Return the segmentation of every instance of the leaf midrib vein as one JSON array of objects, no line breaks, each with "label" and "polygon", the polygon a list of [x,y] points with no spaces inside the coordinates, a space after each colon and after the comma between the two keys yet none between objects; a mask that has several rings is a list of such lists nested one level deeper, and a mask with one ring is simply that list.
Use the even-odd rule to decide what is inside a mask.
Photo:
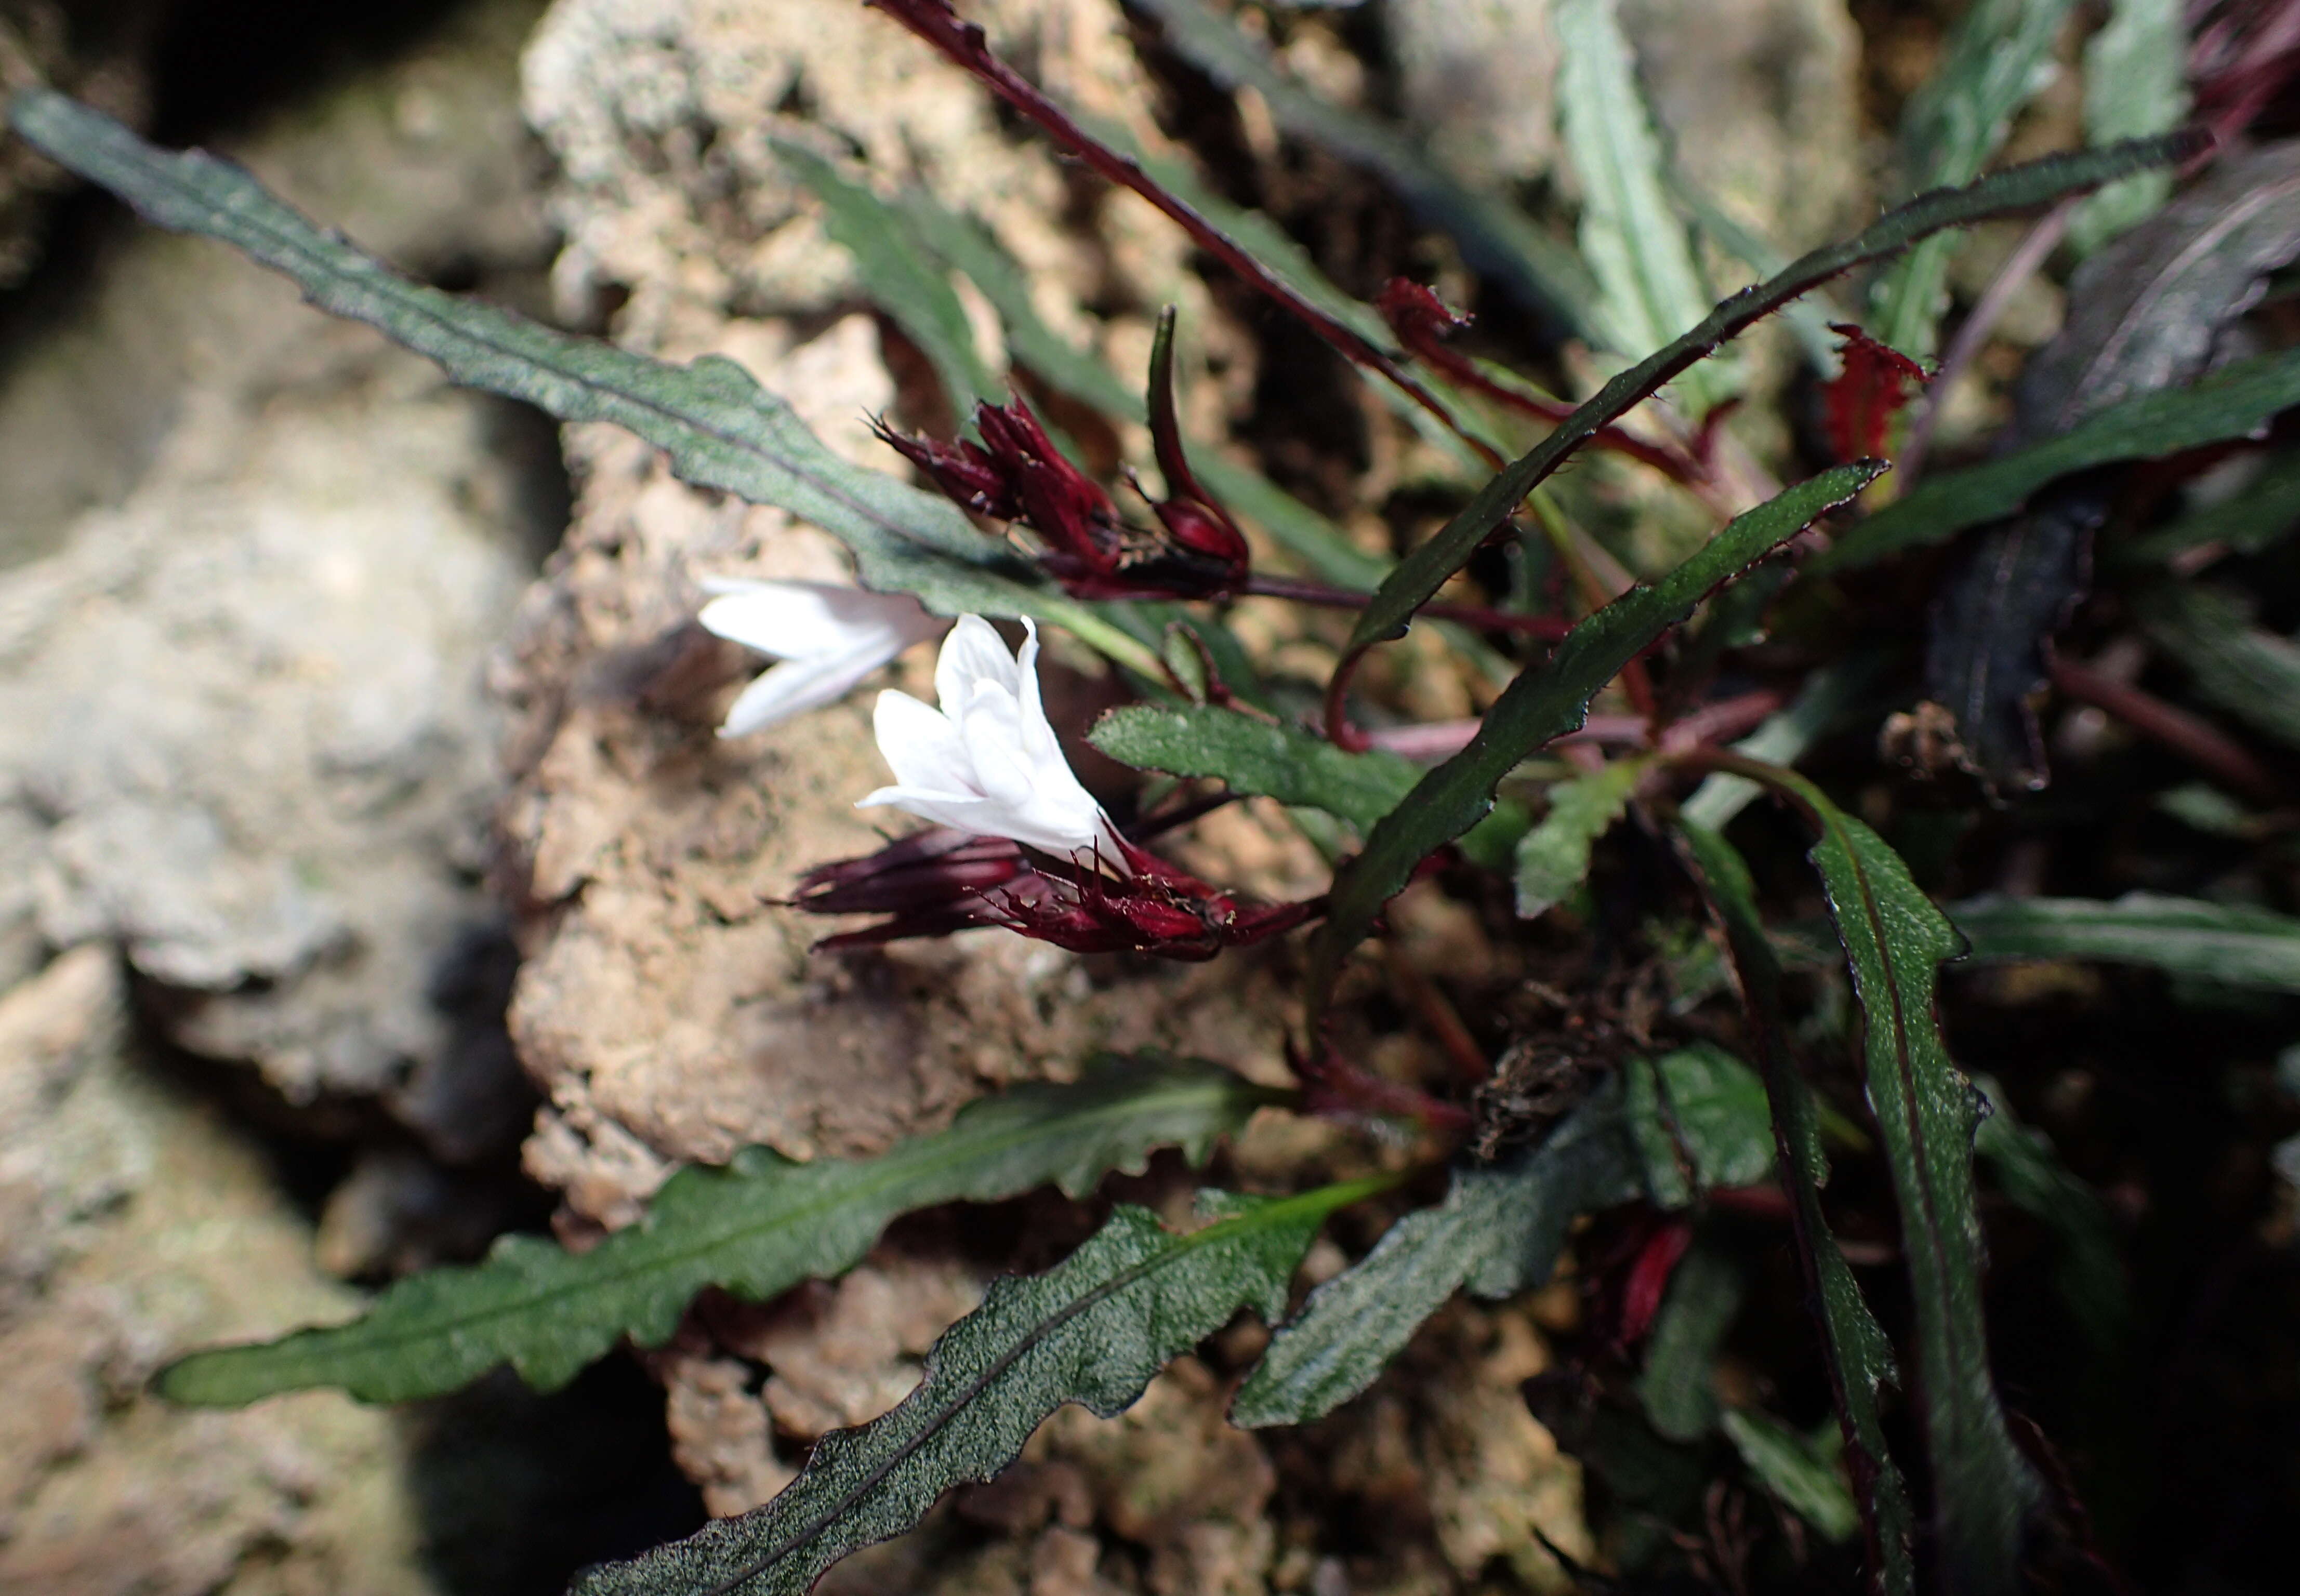
[{"label": "leaf midrib vein", "polygon": [[[554,1303],[563,1298],[597,1293],[684,1266],[726,1248],[738,1246],[764,1232],[791,1227],[848,1204],[860,1206],[912,1182],[926,1181],[953,1166],[1011,1152],[1039,1136],[1060,1141],[1094,1129],[1099,1122],[1123,1119],[1188,1106],[1193,1094],[1214,1101],[1231,1090],[1225,1082],[1170,1092],[1164,1101],[1135,1100],[1112,1104],[1054,1127],[1044,1122],[945,1148],[912,1166],[820,1195],[794,1209],[711,1233],[688,1247],[638,1263],[568,1281],[447,1319],[434,1319],[402,1330],[358,1334],[359,1321],[311,1334],[355,1335],[362,1349],[379,1354]],[[812,1167],[796,1164],[783,1173],[803,1176]],[[829,1171],[855,1164],[816,1167]]]}]

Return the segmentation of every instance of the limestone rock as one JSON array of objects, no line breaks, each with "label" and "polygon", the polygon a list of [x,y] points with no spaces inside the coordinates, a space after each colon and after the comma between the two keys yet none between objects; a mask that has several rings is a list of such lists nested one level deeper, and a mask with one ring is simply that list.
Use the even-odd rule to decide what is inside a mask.
[{"label": "limestone rock", "polygon": [[1550,0],[1385,0],[1384,15],[1399,76],[1403,111],[1429,138],[1429,153],[1449,171],[1467,180],[1489,185],[1523,181],[1546,173],[1556,152],[1554,80],[1559,50],[1550,22]]},{"label": "limestone rock", "polygon": [[[379,1094],[438,1152],[461,1160],[517,1134],[527,1110],[497,1020],[508,977],[498,918],[480,889],[497,728],[479,677],[550,515],[537,492],[536,433],[507,406],[450,388],[425,362],[298,306],[294,288],[211,245],[137,229],[105,251],[77,309],[0,378],[0,467],[16,489],[0,585],[0,977],[19,977],[50,947],[118,940],[171,1038],[197,1053],[254,1063],[291,1101]],[[296,201],[418,268],[459,261],[500,273],[541,259],[540,210],[516,191],[527,151],[507,90],[514,44],[533,6],[506,0],[468,13],[429,48],[326,104],[283,117],[235,152]]]},{"label": "limestone rock", "polygon": [[1620,14],[1655,117],[1690,181],[1788,257],[1828,242],[1861,221],[1862,162],[1849,156],[1862,137],[1858,96],[1861,37],[1844,0],[1622,0]]},{"label": "limestone rock", "polygon": [[[98,7],[71,5],[67,0],[0,0],[0,96],[36,81],[57,87],[139,126],[150,102],[148,51],[171,10],[170,0],[125,0]],[[15,286],[39,259],[49,203],[69,184],[68,175],[17,139],[0,140],[0,289]]]},{"label": "limestone rock", "polygon": [[309,1393],[229,1413],[171,1409],[142,1389],[161,1361],[190,1345],[267,1334],[350,1312],[353,1298],[312,1268],[307,1231],[276,1190],[264,1160],[201,1109],[142,1071],[125,1053],[126,993],[115,954],[88,943],[0,999],[0,1590],[184,1596],[254,1589],[241,1575],[260,1567],[265,1590],[331,1590],[372,1596],[413,1596],[429,1591],[393,1420],[331,1393]]}]

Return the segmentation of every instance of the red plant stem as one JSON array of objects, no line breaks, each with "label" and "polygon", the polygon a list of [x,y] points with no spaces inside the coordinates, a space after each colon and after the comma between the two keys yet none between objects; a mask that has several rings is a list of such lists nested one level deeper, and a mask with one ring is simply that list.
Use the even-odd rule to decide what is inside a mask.
[{"label": "red plant stem", "polygon": [[1896,494],[1904,495],[1914,486],[1926,460],[1933,431],[1951,385],[1978,355],[2018,291],[2030,280],[2064,237],[2079,201],[2073,197],[2062,201],[2038,220],[1993,278],[1960,327],[1928,385],[1931,397],[1912,420],[1896,464]]},{"label": "red plant stem", "polygon": [[1456,1007],[1437,985],[1393,946],[1389,951],[1388,961],[1394,982],[1435,1037],[1462,1081],[1474,1086],[1489,1074],[1491,1061],[1462,1019]]},{"label": "red plant stem", "polygon": [[1757,690],[1724,699],[1711,701],[1680,718],[1661,731],[1660,746],[1670,752],[1733,737],[1751,730],[1782,706],[1785,701],[1780,694],[1768,690]]},{"label": "red plant stem", "polygon": [[2251,753],[2201,718],[2108,675],[2068,660],[2056,658],[2048,670],[2053,685],[2068,697],[2100,709],[2123,721],[2137,732],[2184,756],[2223,786],[2256,801],[2271,803],[2280,801],[2283,792],[2278,781]]},{"label": "red plant stem", "polygon": [[973,75],[1046,133],[1054,143],[1108,179],[1140,195],[1180,226],[1198,245],[1231,269],[1248,284],[1305,323],[1347,359],[1381,375],[1499,469],[1504,461],[1487,445],[1469,435],[1446,408],[1390,355],[1314,305],[1261,266],[1249,253],[1195,209],[1161,187],[1135,162],[1094,139],[1059,106],[990,51],[981,27],[960,19],[947,0],[864,0]]},{"label": "red plant stem", "polygon": [[[2266,0],[2259,4],[2226,6],[2208,24],[2197,29],[2191,51],[2188,76],[2196,87],[2196,111],[2212,134],[2214,154],[2265,108],[2300,67],[2300,12],[2284,0]],[[2192,24],[2202,8],[2191,6]]]},{"label": "red plant stem", "polygon": [[[1574,623],[1559,617],[1529,615],[1476,606],[1432,603],[1419,612],[1430,619],[1454,621],[1481,630],[1513,632],[1552,641],[1563,637]],[[1248,594],[1336,608],[1358,609],[1372,595],[1367,593],[1311,581],[1254,573],[1244,590]]]},{"label": "red plant stem", "polygon": [[[1512,388],[1489,378],[1471,360],[1416,323],[1394,318],[1391,326],[1412,354],[1458,385],[1554,427],[1569,418],[1577,407],[1568,402],[1550,400]],[[1591,436],[1593,445],[1620,453],[1655,469],[1682,485],[1697,489],[1708,484],[1711,475],[1696,458],[1683,450],[1643,440],[1613,424],[1599,428]]]},{"label": "red plant stem", "polygon": [[1340,1059],[1329,1048],[1314,1059],[1295,1055],[1288,1060],[1303,1087],[1304,1105],[1312,1115],[1340,1118],[1407,1118],[1442,1137],[1457,1137],[1471,1128],[1471,1115],[1460,1106],[1441,1101],[1409,1085],[1393,1082]]}]

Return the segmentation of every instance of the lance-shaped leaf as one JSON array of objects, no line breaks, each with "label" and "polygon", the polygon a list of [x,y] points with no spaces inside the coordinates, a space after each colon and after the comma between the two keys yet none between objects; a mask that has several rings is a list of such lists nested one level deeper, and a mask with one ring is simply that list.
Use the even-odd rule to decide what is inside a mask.
[{"label": "lance-shaped leaf", "polygon": [[1492,808],[1496,786],[1519,762],[1546,744],[1582,726],[1591,697],[1671,627],[1681,622],[1709,592],[1785,542],[1831,507],[1845,503],[1887,469],[1881,461],[1863,461],[1824,472],[1736,519],[1688,560],[1651,586],[1638,586],[1576,625],[1546,663],[1523,670],[1504,691],[1465,749],[1423,776],[1404,802],[1376,826],[1362,852],[1336,877],[1329,920],[1312,943],[1312,1012],[1320,1012],[1344,957],[1369,932],[1384,902],[1404,888],[1421,859],[1476,825]]},{"label": "lance-shaped leaf", "polygon": [[1205,1062],[1102,1060],[1075,1085],[1029,1085],[967,1107],[946,1131],[903,1143],[876,1159],[792,1163],[761,1147],[744,1150],[726,1168],[689,1168],[667,1182],[641,1221],[579,1254],[533,1237],[504,1237],[480,1265],[432,1269],[390,1286],[362,1317],[341,1326],[304,1330],[271,1342],[194,1353],[163,1371],[158,1388],[172,1401],[234,1406],[290,1389],[335,1385],[366,1401],[401,1401],[451,1391],[507,1362],[538,1390],[556,1389],[625,1335],[648,1346],[666,1340],[696,1293],[713,1284],[751,1300],[766,1300],[808,1278],[837,1276],[860,1260],[888,1222],[904,1212],[944,1201],[998,1200],[1049,1182],[1082,1195],[1112,1168],[1138,1168],[1150,1151],[1172,1144],[1201,1161],[1212,1142],[1280,1096]]},{"label": "lance-shaped leaf", "polygon": [[443,293],[404,278],[276,199],[241,168],[196,150],[171,154],[146,144],[115,121],[49,90],[23,89],[9,102],[12,125],[46,155],[120,195],[156,226],[216,237],[291,278],[320,309],[366,323],[438,363],[455,382],[528,402],[562,420],[612,421],[663,449],[681,479],[786,510],[838,536],[853,550],[862,585],[878,591],[911,593],[938,614],[1036,615],[1154,678],[1161,675],[1154,653],[1078,602],[1034,581],[947,501],[846,461],[824,445],[788,405],[733,362],[710,355],[679,366],[552,329],[485,303]]},{"label": "lance-shaped leaf", "polygon": [[1436,535],[1415,548],[1398,566],[1362,612],[1348,645],[1350,653],[1403,635],[1414,612],[1429,601],[1529,494],[1594,436],[1727,340],[1807,290],[1854,267],[1889,254],[1935,231],[2025,210],[2131,172],[2178,161],[2194,151],[2196,140],[2176,136],[2040,161],[2005,170],[1971,187],[1929,193],[1881,218],[1853,239],[1809,252],[1779,274],[1729,296],[1690,331],[1609,381],[1530,451],[1497,475]]},{"label": "lance-shaped leaf", "polygon": [[1698,1442],[1716,1426],[1721,1411],[1713,1379],[1715,1359],[1747,1293],[1747,1271],[1732,1253],[1712,1239],[1697,1236],[1670,1275],[1667,1292],[1645,1348],[1645,1364],[1637,1384],[1638,1395],[1654,1428],[1666,1439],[1682,1443]]},{"label": "lance-shaped leaf", "polygon": [[962,416],[977,400],[995,403],[1003,397],[976,349],[972,327],[947,275],[923,251],[897,211],[861,183],[851,180],[819,154],[790,139],[778,139],[773,148],[784,167],[823,203],[826,231],[854,257],[859,276],[872,302],[891,316],[933,366],[953,411]]},{"label": "lance-shaped leaf", "polygon": [[1366,830],[1391,810],[1413,787],[1421,771],[1402,757],[1379,749],[1354,754],[1308,734],[1222,708],[1204,706],[1178,710],[1129,705],[1108,713],[1088,735],[1099,751],[1133,768],[1188,777],[1221,779],[1235,792],[1321,810]]},{"label": "lance-shaped leaf", "polygon": [[2112,901],[2081,899],[1982,897],[1950,905],[1949,918],[1970,943],[1970,958],[1976,960],[2078,959],[2132,965],[2231,986],[2300,993],[2300,919],[2248,906],[2137,893]]},{"label": "lance-shaped leaf", "polygon": [[2136,393],[2188,384],[2207,370],[2227,325],[2260,300],[2266,275],[2300,254],[2300,146],[2287,141],[2231,156],[2158,215],[2079,267],[2069,284],[2069,317],[2059,333],[2025,366],[2014,394],[2014,432],[2024,442],[2059,434],[2092,413]]},{"label": "lance-shaped leaf", "polygon": [[[2169,131],[2180,122],[2190,104],[2183,79],[2189,52],[2184,0],[2115,0],[2109,21],[2088,42],[2083,57],[2085,125],[2088,143],[2101,144]],[[2171,174],[2159,171],[2123,179],[2084,200],[2071,220],[2071,245],[2085,255],[2160,208],[2171,193]]]},{"label": "lance-shaped leaf", "polygon": [[1911,1596],[1914,1589],[1913,1546],[1914,1517],[1903,1479],[1886,1444],[1879,1401],[1882,1386],[1899,1384],[1891,1346],[1866,1303],[1822,1213],[1819,1193],[1829,1176],[1818,1104],[1789,1054],[1779,960],[1756,908],[1754,885],[1741,855],[1718,832],[1687,823],[1679,831],[1712,917],[1723,929],[1739,982],[1750,1031],[1761,1060],[1779,1154],[1778,1168],[1792,1204],[1793,1226],[1812,1310],[1820,1326],[1832,1393],[1866,1542],[1871,1581],[1885,1596]]},{"label": "lance-shaped leaf", "polygon": [[1596,294],[1587,269],[1572,251],[1502,199],[1469,189],[1426,158],[1406,134],[1335,106],[1282,73],[1230,23],[1193,0],[1138,0],[1139,8],[1159,21],[1165,44],[1227,88],[1251,87],[1261,96],[1279,127],[1376,173],[1427,222],[1453,235],[1471,267],[1498,282],[1526,308],[1561,320],[1569,330],[1587,336],[1596,330]]},{"label": "lance-shaped leaf", "polygon": [[1775,1154],[1765,1088],[1754,1070],[1714,1043],[1697,1042],[1654,1059],[1632,1060],[1623,1069],[1629,1121],[1645,1162],[1646,1185],[1655,1202],[1672,1208],[1690,1204],[1701,1190],[1756,1185],[1771,1173]]},{"label": "lance-shaped leaf", "polygon": [[1629,757],[1553,785],[1547,792],[1548,810],[1541,821],[1520,840],[1515,852],[1515,911],[1521,919],[1538,918],[1573,892],[1588,874],[1594,844],[1624,815],[1632,791],[1650,761]]},{"label": "lance-shaped leaf", "polygon": [[797,1480],[765,1506],[625,1563],[594,1568],[577,1580],[572,1596],[801,1596],[840,1557],[914,1526],[947,1488],[994,1475],[1015,1458],[1038,1424],[1066,1401],[1111,1417],[1132,1404],[1161,1368],[1247,1307],[1273,1320],[1284,1311],[1290,1278],[1327,1215],[1390,1184],[1377,1178],[1277,1200],[1219,1197],[1214,1221],[1183,1235],[1166,1231],[1149,1210],[1121,1205],[1100,1231],[1062,1263],[1042,1276],[997,1281],[979,1309],[950,1328],[929,1354],[921,1384],[896,1409],[871,1424],[823,1436]]},{"label": "lance-shaped leaf", "polygon": [[[2004,140],[2015,112],[2054,76],[2052,49],[2071,0],[1976,0],[1957,24],[1945,60],[1907,105],[1900,134],[1901,159],[1911,187],[1971,182]],[[1879,314],[1875,333],[1881,340],[1915,356],[1930,355],[1945,297],[1946,267],[1956,241],[1944,237],[1921,245],[1881,278],[1872,299]]]},{"label": "lance-shaped leaf", "polygon": [[[1560,0],[1552,15],[1561,53],[1556,85],[1562,145],[1579,180],[1583,203],[1579,226],[1581,251],[1600,284],[1603,329],[1612,349],[1631,355],[1660,347],[1699,321],[1713,302],[1693,260],[1688,232],[1665,195],[1660,148],[1613,0]],[[1696,368],[1679,386],[1689,390],[1696,411],[1706,409],[1732,387],[1727,371],[1713,364]]]},{"label": "lance-shaped leaf", "polygon": [[2133,595],[2134,608],[2150,638],[2189,669],[2197,695],[2288,746],[2300,746],[2300,646],[2254,624],[2247,605],[2226,591],[2214,587],[2159,580]]},{"label": "lance-shaped leaf", "polygon": [[1629,1201],[1643,1191],[1640,1158],[1627,1130],[1618,1087],[1609,1081],[1538,1147],[1524,1149],[1493,1165],[1456,1168],[1446,1200],[1397,1221],[1362,1260],[1313,1291],[1294,1319],[1281,1326],[1231,1407],[1232,1422],[1249,1428],[1307,1422],[1365,1390],[1424,1321],[1461,1288],[1492,1301],[1546,1282],[1574,1217]]},{"label": "lance-shaped leaf", "polygon": [[2058,436],[1973,467],[1929,478],[1919,487],[1861,523],[1805,569],[1815,574],[1861,567],[1908,549],[1942,543],[1964,529],[2011,514],[2041,486],[2074,472],[2116,461],[2150,459],[2246,436],[2284,410],[2300,403],[2300,352],[2286,351],[2233,362],[2189,387],[2162,389],[2137,395],[2100,411]]},{"label": "lance-shaped leaf", "polygon": [[[2224,325],[2258,297],[2263,276],[2300,247],[2300,152],[2271,147],[2230,161],[2155,218],[2085,263],[2070,286],[2071,312],[2058,335],[2029,362],[2015,392],[2013,421],[2003,449],[2061,435],[2096,411],[2133,394],[2188,384],[2204,372]],[[2051,639],[2073,613],[2090,583],[2092,538],[2117,500],[2121,473],[2104,470],[2050,486],[2021,515],[1989,527],[1958,547],[1932,611],[1926,662],[1927,697],[1954,714],[1959,761],[1992,789],[2035,790],[2046,783],[2046,751],[2035,708],[2047,678]]]},{"label": "lance-shaped leaf", "polygon": [[2110,513],[2113,484],[2096,477],[2085,477],[2051,487],[2023,514],[1989,528],[1955,551],[1930,613],[1925,672],[1925,696],[1952,711],[1957,729],[1956,759],[1991,792],[2038,790],[2047,782],[2047,757],[2037,707],[2048,677],[2050,640],[2075,612],[2090,582],[2092,536]]},{"label": "lance-shaped leaf", "polygon": [[[1859,1525],[1858,1509],[1836,1466],[1834,1446],[1825,1446],[1753,1409],[1729,1409],[1721,1415],[1721,1426],[1744,1463],[1771,1495],[1805,1521],[1822,1539],[1838,1542],[1850,1538]],[[1823,1430],[1826,1440],[1837,1439]]]},{"label": "lance-shaped leaf", "polygon": [[1951,1588],[1994,1593],[2017,1589],[2025,1517],[2043,1499],[2042,1486],[2013,1442],[1994,1388],[1983,1313],[1984,1246],[1972,1176],[1979,1095],[1949,1060],[1933,1007],[1938,963],[1963,952],[1963,939],[1910,876],[1904,862],[1870,827],[1843,812],[1804,777],[1779,770],[1771,783],[1804,811],[1818,834],[1810,858],[1819,872],[1862,1018],[1862,1048],[1869,1097],[1881,1133],[1901,1218],[1919,1342],[1925,1435],[1933,1467],[1938,1542]]}]

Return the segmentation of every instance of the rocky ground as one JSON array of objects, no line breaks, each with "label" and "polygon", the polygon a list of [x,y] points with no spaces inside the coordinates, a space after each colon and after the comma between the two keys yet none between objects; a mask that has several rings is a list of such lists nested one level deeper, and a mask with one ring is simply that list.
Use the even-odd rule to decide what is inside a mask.
[{"label": "rocky ground", "polygon": [[[138,1388],[174,1352],[346,1313],[354,1289],[554,1214],[571,1241],[629,1222],[672,1168],[762,1143],[794,1158],[875,1152],[1004,1081],[1068,1075],[1095,1048],[1168,1047],[1277,1079],[1288,952],[1151,968],[989,934],[848,963],[808,957],[813,929],[772,903],[802,866],[873,844],[851,801],[881,779],[862,700],[734,743],[712,735],[746,661],[691,625],[708,577],[836,574],[842,557],[821,533],[676,484],[647,447],[449,388],[425,362],[298,307],[291,290],[212,246],[140,230],[61,187],[12,145],[0,151],[0,269],[21,278],[0,320],[0,1587],[126,1592],[546,1590],[580,1560],[678,1532],[695,1509],[663,1457],[721,1514],[771,1496],[813,1437],[888,1408],[988,1278],[1079,1223],[1050,1198],[905,1226],[861,1270],[762,1309],[707,1301],[639,1376],[627,1362],[547,1404],[491,1385],[464,1404],[396,1416],[311,1394],[226,1416],[166,1410]],[[1131,198],[1097,196],[881,17],[833,0],[465,0],[207,126],[169,126],[165,40],[202,6],[182,0],[92,29],[38,4],[0,6],[0,72],[34,72],[229,151],[297,203],[404,267],[679,359],[713,351],[742,361],[838,448],[883,465],[863,419],[927,420],[918,354],[862,305],[847,260],[772,156],[779,136],[836,149],[981,216],[1030,271],[1042,316],[1138,370],[1157,304],[1179,302],[1201,353],[1183,381],[1198,436],[1251,432],[1274,389],[1254,320],[1199,278],[1179,236]],[[1121,1421],[1064,1412],[1008,1477],[950,1501],[923,1530],[844,1567],[825,1589],[1220,1592],[1555,1588],[1542,1538],[1580,1550],[1579,1475],[1518,1400],[1571,1293],[1442,1316],[1373,1392],[1308,1434],[1246,1435],[1220,1418],[1232,1345],[1177,1366]],[[1721,196],[1797,246],[1828,235],[1858,201],[1856,36],[1840,0],[1640,1],[1624,12],[1648,53],[1658,110]],[[1495,81],[1496,38],[1538,26],[1543,6],[1392,0],[1401,114],[1491,181],[1542,180],[1553,154],[1540,84]],[[1054,94],[1170,152],[1195,113],[1187,77],[1137,51],[1112,0],[1002,0],[969,8]],[[1229,876],[1276,885],[1313,866],[1277,827],[1242,810],[1210,831]],[[1313,204],[1323,171],[1247,117],[1226,178]],[[1355,58],[1308,29],[1288,64],[1346,101],[1366,91]],[[1406,964],[1461,957],[1440,909],[1405,907],[1397,945]],[[1084,711],[1097,686],[1075,672],[1055,679]],[[1412,447],[1375,417],[1374,453]]]}]

